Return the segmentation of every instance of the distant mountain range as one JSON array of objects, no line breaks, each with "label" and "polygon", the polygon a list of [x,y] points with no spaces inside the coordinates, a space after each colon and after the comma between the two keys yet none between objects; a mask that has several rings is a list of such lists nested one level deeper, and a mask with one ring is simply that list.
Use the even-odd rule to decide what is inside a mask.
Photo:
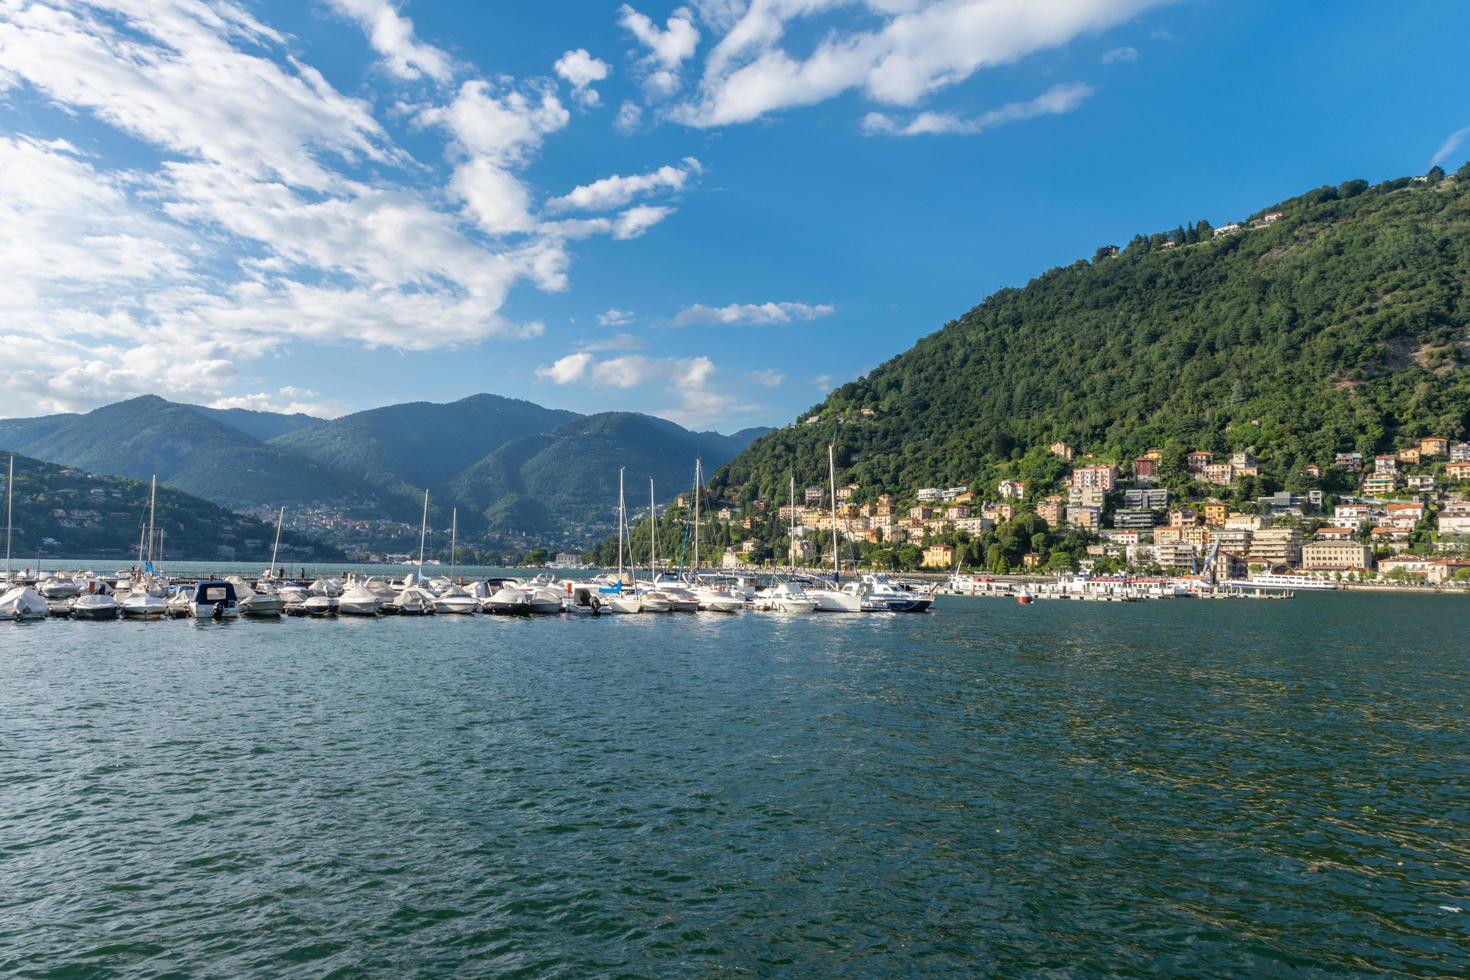
[{"label": "distant mountain range", "polygon": [[625,466],[635,487],[654,477],[663,501],[688,487],[696,454],[712,472],[767,430],[750,428],[732,436],[691,432],[667,420],[623,412],[586,416],[483,393],[446,404],[419,402],[386,406],[332,420],[237,409],[212,409],[143,396],[82,413],[0,421],[0,448],[88,471],[145,480],[155,473],[162,483],[228,508],[260,511],[277,507],[320,509],[358,518],[418,522],[423,490],[430,489],[433,521],[446,526],[450,507],[458,507],[461,532],[468,536],[511,533],[557,535],[613,507],[618,466]]},{"label": "distant mountain range", "polygon": [[[136,562],[140,533],[148,516],[150,483],[122,477],[105,477],[19,455],[15,456],[14,531],[11,551],[13,568],[37,568],[37,557],[114,559],[121,568]],[[159,487],[154,525],[160,533],[164,553],[177,559],[269,561],[274,540],[274,525],[235,513],[200,498],[163,486]],[[341,560],[342,551],[286,529],[282,534],[280,561],[293,564]],[[3,504],[9,458],[0,455],[0,508]],[[4,547],[4,528],[0,526],[0,548]]]}]

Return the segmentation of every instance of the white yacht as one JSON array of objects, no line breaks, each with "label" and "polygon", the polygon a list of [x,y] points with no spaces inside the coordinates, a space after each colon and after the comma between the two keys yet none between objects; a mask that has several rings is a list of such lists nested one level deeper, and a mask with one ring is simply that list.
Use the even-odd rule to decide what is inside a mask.
[{"label": "white yacht", "polygon": [[435,596],[422,586],[410,585],[401,591],[397,596],[394,603],[400,615],[429,615],[435,613]]},{"label": "white yacht", "polygon": [[933,604],[933,596],[905,582],[891,580],[881,572],[863,575],[862,583],[865,588],[866,598],[870,608],[877,609],[884,607],[891,612],[926,612]]},{"label": "white yacht", "polygon": [[548,586],[538,586],[526,590],[531,614],[536,615],[560,614],[563,610],[563,598],[561,594]]},{"label": "white yacht", "polygon": [[80,587],[73,579],[62,576],[52,576],[39,583],[37,589],[46,599],[59,600],[65,600],[73,598],[80,592]]},{"label": "white yacht", "polygon": [[141,619],[146,620],[163,618],[168,612],[167,603],[162,594],[162,589],[147,579],[134,584],[119,606],[124,619]]},{"label": "white yacht", "polygon": [[[282,615],[285,609],[285,601],[275,591],[255,591],[243,579],[233,576],[226,579],[235,588],[241,614],[248,617],[261,618],[278,617]],[[270,586],[266,584],[265,589],[269,590]]]}]

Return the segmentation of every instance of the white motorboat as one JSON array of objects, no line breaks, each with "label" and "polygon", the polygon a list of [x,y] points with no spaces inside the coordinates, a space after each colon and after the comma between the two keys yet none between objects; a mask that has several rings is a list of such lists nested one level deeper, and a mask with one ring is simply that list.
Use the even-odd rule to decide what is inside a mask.
[{"label": "white motorboat", "polygon": [[635,594],[615,594],[605,598],[604,607],[606,611],[617,614],[636,614],[644,612],[643,598]]},{"label": "white motorboat", "polygon": [[253,589],[243,579],[232,576],[225,579],[235,587],[241,615],[256,618],[280,617],[284,612],[286,603],[267,582],[260,591]]},{"label": "white motorboat", "polygon": [[48,614],[48,608],[45,598],[34,589],[27,586],[15,586],[0,596],[0,620],[9,620],[16,621],[45,619]]},{"label": "white motorboat", "polygon": [[302,605],[309,596],[306,586],[295,583],[288,583],[277,587],[276,593],[284,603],[287,612],[291,612],[294,608]]},{"label": "white motorboat", "polygon": [[792,582],[781,582],[769,589],[757,594],[755,605],[757,609],[788,614],[808,614],[814,612],[817,604],[815,599],[806,594],[799,584]]},{"label": "white motorboat", "polygon": [[726,589],[712,586],[700,586],[694,590],[699,610],[704,611],[727,613],[735,613],[743,610],[746,604],[743,598]]},{"label": "white motorboat", "polygon": [[146,620],[163,618],[168,612],[167,602],[159,592],[154,591],[157,587],[145,582],[138,582],[130,591],[120,604],[121,615],[126,619],[141,619]]},{"label": "white motorboat", "polygon": [[193,595],[192,589],[185,587],[180,587],[166,599],[166,614],[172,618],[182,618],[194,616]]},{"label": "white motorboat", "polygon": [[826,588],[808,590],[807,594],[816,601],[816,612],[864,612],[863,596],[856,590],[838,590]]},{"label": "white motorboat", "polygon": [[70,602],[71,618],[82,620],[115,620],[119,614],[119,607],[113,595],[97,592],[93,592],[78,596]]},{"label": "white motorboat", "polygon": [[926,612],[933,603],[933,596],[908,583],[890,580],[887,576],[880,573],[863,575],[862,582],[870,608],[886,607],[887,612]]},{"label": "white motorboat", "polygon": [[435,612],[443,614],[471,615],[479,611],[480,602],[461,587],[449,585],[438,594],[435,600]]},{"label": "white motorboat", "polygon": [[349,588],[338,598],[338,615],[367,616],[374,616],[378,614],[384,601],[382,597],[363,583],[358,583]]},{"label": "white motorboat", "polygon": [[673,613],[673,604],[669,596],[660,590],[649,589],[638,594],[642,604],[642,611],[646,613]]},{"label": "white motorboat", "polygon": [[339,579],[327,578],[319,578],[310,584],[307,590],[309,594],[316,596],[339,597],[344,590],[343,584]]},{"label": "white motorboat", "polygon": [[565,586],[567,595],[564,601],[564,610],[575,615],[599,616],[603,612],[604,602],[595,585],[589,585],[566,581]]},{"label": "white motorboat", "polygon": [[66,600],[76,597],[80,591],[80,587],[73,579],[62,577],[52,576],[38,584],[37,589],[44,598],[54,600]]},{"label": "white motorboat", "polygon": [[186,593],[190,598],[193,618],[197,620],[225,620],[237,618],[239,614],[239,605],[233,585],[223,580],[208,580],[197,583],[190,592]]},{"label": "white motorboat", "polygon": [[699,608],[699,600],[695,593],[681,580],[660,576],[655,583],[655,588],[665,596],[669,603],[673,612],[696,612]]},{"label": "white motorboat", "polygon": [[526,590],[532,615],[543,615],[558,614],[563,611],[563,598],[559,593],[549,587],[539,587]]},{"label": "white motorboat", "polygon": [[501,587],[482,603],[483,611],[496,615],[529,615],[531,611],[531,598],[523,589],[511,584],[501,585]]},{"label": "white motorboat", "polygon": [[321,594],[308,596],[302,604],[302,608],[306,615],[319,618],[337,614],[339,602],[337,597]]},{"label": "white motorboat", "polygon": [[413,585],[402,590],[395,599],[394,605],[400,615],[432,615],[435,611],[435,597],[426,589],[421,586]]}]

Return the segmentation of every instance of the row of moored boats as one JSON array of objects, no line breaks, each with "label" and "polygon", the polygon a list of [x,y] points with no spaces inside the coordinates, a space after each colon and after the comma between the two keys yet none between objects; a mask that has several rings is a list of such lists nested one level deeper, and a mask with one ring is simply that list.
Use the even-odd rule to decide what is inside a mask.
[{"label": "row of moored boats", "polygon": [[931,587],[890,579],[880,574],[865,575],[840,587],[826,580],[793,575],[762,586],[748,577],[662,575],[650,582],[625,582],[618,576],[580,581],[541,575],[534,578],[430,579],[416,572],[400,580],[354,574],[305,582],[281,580],[268,573],[252,583],[238,576],[181,583],[159,576],[120,575],[111,578],[87,573],[53,575],[36,583],[10,583],[0,596],[0,620],[32,620],[55,616],[91,620],[189,618],[207,620],[293,616],[464,615],[583,615],[697,612],[736,613],[749,610],[796,614],[823,612],[876,613],[928,611],[934,599]]}]

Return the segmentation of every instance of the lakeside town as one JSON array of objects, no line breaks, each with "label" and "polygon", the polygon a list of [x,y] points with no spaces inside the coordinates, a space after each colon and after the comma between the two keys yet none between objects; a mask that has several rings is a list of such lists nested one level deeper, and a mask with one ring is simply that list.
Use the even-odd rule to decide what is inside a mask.
[{"label": "lakeside town", "polygon": [[[1301,488],[1261,493],[1262,463],[1250,449],[1223,455],[1204,450],[1152,449],[1122,463],[1090,456],[1060,439],[1045,448],[1047,478],[1002,477],[985,486],[925,487],[903,492],[848,483],[834,489],[812,486],[799,490],[796,501],[773,508],[777,521],[768,520],[769,501],[756,500],[747,506],[717,505],[714,517],[729,544],[720,560],[726,569],[757,565],[832,566],[831,540],[841,540],[842,565],[857,563],[936,571],[972,566],[991,573],[1198,574],[1208,570],[1216,581],[1274,577],[1283,582],[1470,584],[1470,443],[1426,436],[1378,455],[1339,451],[1329,465],[1305,464],[1290,482]],[[975,545],[1017,526],[1040,531],[1015,563],[996,542],[981,550]],[[773,549],[759,531],[780,526],[785,543]]]}]

